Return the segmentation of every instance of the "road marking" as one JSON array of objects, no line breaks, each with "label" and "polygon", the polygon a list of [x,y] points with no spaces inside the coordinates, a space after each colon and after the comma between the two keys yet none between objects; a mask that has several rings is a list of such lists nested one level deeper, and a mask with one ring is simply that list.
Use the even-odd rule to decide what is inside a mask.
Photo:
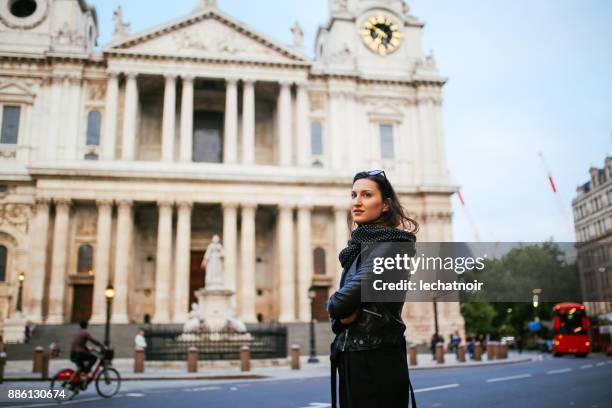
[{"label": "road marking", "polygon": [[591,368],[594,366],[592,364],[588,364],[586,365],[581,366],[578,368],[582,369]]},{"label": "road marking", "polygon": [[553,370],[546,372],[546,374],[557,374],[564,373],[572,371],[572,369],[570,368],[566,368],[562,369]]},{"label": "road marking", "polygon": [[491,383],[489,382],[494,382],[511,380],[518,379],[527,378],[533,376],[530,374],[519,374],[521,375],[516,375],[512,376],[502,377],[487,379],[486,382]]},{"label": "road marking", "polygon": [[302,407],[299,408],[326,408],[331,407],[331,404],[329,403],[311,402],[308,406]]},{"label": "road marking", "polygon": [[132,397],[142,397],[145,395],[142,393],[128,393],[124,395],[127,395],[125,396]]},{"label": "road marking", "polygon": [[455,388],[459,386],[458,382],[454,384],[451,384],[439,386],[430,387],[426,388],[416,389],[414,391],[415,393],[420,392],[425,392],[443,389],[451,388]]},{"label": "road marking", "polygon": [[[28,408],[39,407],[52,406],[56,407],[59,405],[77,404],[78,403],[97,401],[106,400],[105,398],[95,397],[90,398],[71,400],[63,402],[44,403],[40,404],[21,405],[9,406],[4,408]],[[120,396],[116,396],[113,398],[117,398]]]},{"label": "road marking", "polygon": [[603,362],[599,362],[601,363],[597,363],[596,366],[602,366],[606,363]]},{"label": "road marking", "polygon": [[239,389],[236,387],[230,387],[231,392],[232,391],[235,391]]}]

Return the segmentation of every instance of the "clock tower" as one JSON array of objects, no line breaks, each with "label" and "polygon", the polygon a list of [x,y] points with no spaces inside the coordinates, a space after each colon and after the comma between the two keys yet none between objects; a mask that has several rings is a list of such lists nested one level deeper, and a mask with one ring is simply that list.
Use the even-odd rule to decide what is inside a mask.
[{"label": "clock tower", "polygon": [[329,0],[330,18],[327,24],[319,29],[316,41],[316,57],[318,68],[327,71],[361,74],[366,76],[389,77],[400,79],[407,79],[415,68],[418,61],[422,60],[421,34],[424,23],[412,16],[406,3],[402,0]]}]

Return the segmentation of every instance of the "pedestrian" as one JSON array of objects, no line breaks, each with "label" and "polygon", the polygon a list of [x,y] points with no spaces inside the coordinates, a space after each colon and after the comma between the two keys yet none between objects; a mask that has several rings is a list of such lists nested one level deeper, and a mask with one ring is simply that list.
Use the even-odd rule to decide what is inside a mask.
[{"label": "pedestrian", "polygon": [[373,260],[391,249],[390,242],[402,242],[413,257],[418,223],[407,217],[405,211],[384,172],[380,170],[360,172],[354,176],[351,195],[351,217],[354,228],[346,247],[340,252],[339,257],[343,270],[339,289],[327,300],[326,307],[332,321],[332,329],[336,336],[330,347],[332,408],[336,408],[336,369],[339,375],[339,402],[341,408],[407,408],[411,398],[415,407],[414,392],[409,377],[404,332],[406,328],[401,316],[404,302],[371,302],[365,303],[361,301],[361,286],[363,281],[373,277]]},{"label": "pedestrian", "polygon": [[439,337],[435,332],[432,336],[430,346],[430,348],[432,352],[432,359],[435,360],[436,356],[436,346],[439,340]]},{"label": "pedestrian", "polygon": [[516,340],[516,344],[519,354],[522,354],[523,348],[523,341],[522,336],[518,336]]},{"label": "pedestrian", "polygon": [[140,328],[134,339],[135,347],[136,350],[146,350],[147,346],[147,343],[144,335],[145,333],[144,329]]},{"label": "pedestrian", "polygon": [[475,346],[472,336],[468,336],[466,339],[466,343],[468,355],[469,355],[470,359],[473,359],[473,357]]}]

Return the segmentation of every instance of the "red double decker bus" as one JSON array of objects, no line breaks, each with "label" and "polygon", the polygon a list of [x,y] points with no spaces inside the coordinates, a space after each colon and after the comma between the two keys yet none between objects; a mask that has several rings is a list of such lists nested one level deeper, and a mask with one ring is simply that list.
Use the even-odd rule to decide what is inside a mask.
[{"label": "red double decker bus", "polygon": [[553,356],[559,356],[566,354],[574,354],[578,357],[586,357],[590,350],[590,342],[588,334],[589,323],[584,305],[576,303],[559,303],[553,307]]}]

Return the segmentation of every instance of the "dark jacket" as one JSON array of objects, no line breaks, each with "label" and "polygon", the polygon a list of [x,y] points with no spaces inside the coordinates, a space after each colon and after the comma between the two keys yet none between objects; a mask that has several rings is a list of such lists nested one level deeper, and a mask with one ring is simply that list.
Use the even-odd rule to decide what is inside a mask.
[{"label": "dark jacket", "polygon": [[[370,281],[374,276],[373,271],[373,261],[375,257],[391,256],[390,246],[388,242],[378,242],[363,250],[350,267],[343,272],[339,289],[330,297],[326,304],[326,308],[332,320],[332,329],[336,336],[331,348],[332,354],[336,351],[354,351],[374,349],[405,344],[404,332],[406,328],[401,316],[403,302],[382,302],[362,303],[362,280]],[[359,312],[356,320],[347,325],[340,323],[340,319],[346,318],[355,312]]]}]

